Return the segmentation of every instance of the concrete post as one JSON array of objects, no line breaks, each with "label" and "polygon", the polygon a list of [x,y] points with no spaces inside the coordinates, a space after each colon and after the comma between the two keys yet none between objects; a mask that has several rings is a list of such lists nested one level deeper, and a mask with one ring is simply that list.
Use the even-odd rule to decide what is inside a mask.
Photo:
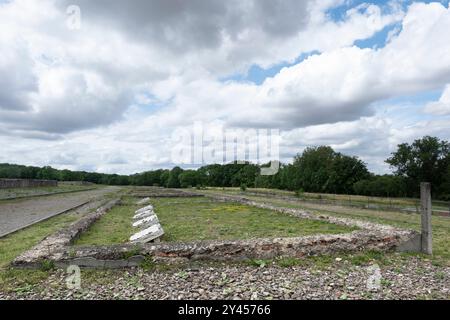
[{"label": "concrete post", "polygon": [[430,183],[424,182],[420,184],[421,200],[421,249],[422,253],[428,254],[432,255],[432,233],[431,218],[432,214],[431,191],[431,187]]}]

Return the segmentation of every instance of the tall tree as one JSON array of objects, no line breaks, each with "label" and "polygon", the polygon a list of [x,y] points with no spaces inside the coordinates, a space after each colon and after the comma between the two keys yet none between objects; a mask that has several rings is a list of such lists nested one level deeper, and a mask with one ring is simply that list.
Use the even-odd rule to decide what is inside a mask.
[{"label": "tall tree", "polygon": [[397,175],[409,178],[409,187],[410,191],[413,195],[417,195],[419,182],[431,182],[433,190],[437,190],[438,186],[443,183],[444,174],[450,164],[450,145],[448,142],[435,137],[426,136],[421,139],[417,139],[411,144],[404,143],[399,145],[397,150],[385,161],[394,168]]},{"label": "tall tree", "polygon": [[308,147],[302,154],[295,157],[293,165],[293,172],[288,175],[288,179],[292,180],[294,189],[302,189],[309,192],[348,193],[352,193],[354,184],[356,181],[370,177],[369,173],[364,162],[355,157],[351,157],[335,152],[330,146],[321,146],[317,147]]},{"label": "tall tree", "polygon": [[174,167],[170,172],[167,184],[167,187],[172,188],[179,188],[181,187],[179,178],[180,174],[184,171],[180,167],[176,166],[178,167]]}]

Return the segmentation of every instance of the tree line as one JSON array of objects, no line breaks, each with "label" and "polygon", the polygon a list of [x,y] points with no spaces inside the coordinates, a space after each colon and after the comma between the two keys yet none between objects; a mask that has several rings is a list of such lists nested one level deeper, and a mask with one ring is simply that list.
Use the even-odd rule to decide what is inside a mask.
[{"label": "tree line", "polygon": [[400,144],[386,161],[394,170],[394,174],[378,175],[369,172],[365,163],[358,158],[337,152],[328,146],[309,147],[295,157],[292,164],[281,164],[277,174],[270,176],[260,175],[261,166],[256,164],[235,162],[222,165],[218,164],[207,165],[195,170],[185,170],[179,167],[171,169],[162,169],[129,175],[106,174],[81,171],[59,170],[47,166],[43,168],[9,164],[0,164],[0,178],[43,179],[65,181],[86,181],[98,184],[117,185],[158,186],[173,188],[202,187],[213,187],[270,188],[294,191],[393,197],[417,197],[419,193],[419,183],[423,181],[432,182],[433,197],[450,201],[450,145],[448,141],[441,140],[435,137],[426,136],[409,144]]}]

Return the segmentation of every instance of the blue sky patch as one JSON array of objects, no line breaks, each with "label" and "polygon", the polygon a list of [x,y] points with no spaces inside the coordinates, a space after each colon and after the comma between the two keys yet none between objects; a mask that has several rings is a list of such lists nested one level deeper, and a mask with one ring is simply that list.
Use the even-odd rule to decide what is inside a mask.
[{"label": "blue sky patch", "polygon": [[384,48],[387,43],[388,38],[390,33],[394,31],[397,35],[401,30],[402,23],[397,23],[387,26],[380,31],[376,33],[371,37],[366,39],[356,40],[354,43],[354,45],[362,49],[366,48],[377,49]]},{"label": "blue sky patch", "polygon": [[284,62],[265,69],[257,65],[252,65],[246,74],[237,74],[220,79],[221,82],[235,81],[238,82],[250,82],[260,86],[267,78],[275,77],[284,67],[291,67],[302,62],[306,59],[311,56],[320,53],[317,51],[310,52],[301,54],[293,63]]},{"label": "blue sky patch", "polygon": [[410,95],[406,95],[384,100],[373,104],[374,109],[377,111],[377,114],[385,116],[392,119],[397,123],[407,123],[412,124],[426,120],[432,120],[441,117],[425,113],[423,110],[428,103],[439,100],[444,89],[439,90],[432,90]]}]

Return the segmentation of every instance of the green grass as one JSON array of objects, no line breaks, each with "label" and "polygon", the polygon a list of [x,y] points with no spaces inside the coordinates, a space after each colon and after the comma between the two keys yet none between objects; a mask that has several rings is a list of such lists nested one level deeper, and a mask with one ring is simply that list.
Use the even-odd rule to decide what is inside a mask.
[{"label": "green grass", "polygon": [[9,235],[0,239],[0,268],[7,266],[17,256],[37,244],[47,236],[68,225],[80,217],[75,214],[64,214],[49,219]]},{"label": "green grass", "polygon": [[80,217],[75,214],[66,214],[54,217],[19,231],[0,239],[0,290],[5,292],[14,291],[19,294],[31,290],[36,283],[47,278],[50,270],[50,266],[44,263],[41,270],[25,270],[8,268],[8,265],[19,255],[23,252],[33,247],[46,237],[76,221]]},{"label": "green grass", "polygon": [[[159,198],[151,200],[165,233],[161,241],[170,242],[183,242],[197,240],[219,240],[282,237],[291,237],[318,234],[333,234],[351,232],[355,229],[323,222],[296,218],[288,215],[276,212],[233,203],[214,202],[201,198]],[[126,243],[131,235],[138,231],[132,227],[132,217],[139,206],[134,205],[135,200],[130,199],[122,205],[115,207],[98,221],[76,241],[74,245],[101,245]]]},{"label": "green grass", "polygon": [[[395,198],[352,195],[327,194],[323,193],[310,193],[304,192],[301,196],[301,200],[307,200],[316,201],[323,200],[331,202],[340,203],[344,205],[346,204],[359,205],[363,206],[368,204],[372,205],[387,206],[394,206],[402,208],[413,208],[420,203],[420,199],[410,198]],[[295,192],[283,190],[258,188],[248,188],[247,193],[256,193],[262,196],[266,195],[271,196],[283,196],[296,197]],[[433,209],[440,210],[448,211],[450,207],[450,202],[433,200]],[[243,192],[238,188],[225,188],[225,193],[240,194]],[[211,187],[207,190],[219,191],[223,192],[223,188],[215,188]]]},{"label": "green grass", "polygon": [[101,219],[96,222],[74,242],[74,245],[95,245],[116,244],[127,243],[131,235],[138,231],[132,227],[132,218],[135,214],[134,212],[142,206],[135,205],[136,199],[127,197],[122,200],[122,204],[114,207],[105,215]]},{"label": "green grass", "polygon": [[[249,196],[245,197],[257,201],[261,201],[282,207],[298,208],[307,210],[311,212],[319,213],[342,217],[347,217],[389,225],[402,228],[420,231],[420,215],[412,213],[406,213],[390,211],[373,210],[354,208],[300,202],[298,203],[288,202],[284,200],[270,197]],[[434,264],[450,265],[450,217],[432,216],[433,242],[433,255],[431,258]]]},{"label": "green grass", "polygon": [[[299,219],[268,210],[264,210],[232,203],[219,203],[200,198],[188,199],[166,199],[160,198],[153,201],[158,215],[166,232],[165,241],[188,241],[196,239],[223,239],[303,235],[319,233],[327,233],[350,232],[350,229],[330,224]],[[19,254],[35,245],[45,237],[79,219],[79,215],[68,214],[55,217],[0,239],[0,291],[25,294],[50,275],[51,265],[44,264],[40,270],[23,270],[11,269],[6,266]],[[354,254],[339,253],[334,255],[312,256],[299,259],[286,257],[282,257],[270,260],[251,260],[246,263],[262,268],[275,264],[282,267],[302,266],[314,269],[325,269],[338,263],[343,264],[347,262],[351,265],[366,265],[375,262],[381,265],[395,263],[418,256],[422,259],[430,259],[428,256],[394,253],[390,254],[368,251]],[[131,219],[138,206],[134,205],[135,199],[126,197],[122,206],[115,207],[80,238],[77,244],[105,244],[126,242],[131,234],[136,231],[131,228]],[[350,217],[402,227],[419,229],[420,217],[413,214],[358,209],[312,204],[300,205],[278,199],[248,196],[252,198],[279,206],[304,208],[314,212],[346,217]],[[442,217],[433,217],[434,247],[434,257],[430,258],[434,264],[450,265],[449,243],[450,239],[450,219]],[[84,283],[92,282],[107,283],[112,282],[112,276],[117,274],[122,275],[122,271],[82,270]],[[142,266],[146,269],[157,268],[150,259]],[[436,273],[436,280],[442,279],[442,273]],[[343,261],[337,263],[337,256]]]},{"label": "green grass", "polygon": [[319,234],[332,234],[352,232],[354,229],[324,222],[301,219],[277,212],[234,203],[215,202],[200,198],[175,199],[167,199],[159,198],[152,201],[156,212],[165,232],[163,241],[221,240],[280,237],[292,237]]}]

